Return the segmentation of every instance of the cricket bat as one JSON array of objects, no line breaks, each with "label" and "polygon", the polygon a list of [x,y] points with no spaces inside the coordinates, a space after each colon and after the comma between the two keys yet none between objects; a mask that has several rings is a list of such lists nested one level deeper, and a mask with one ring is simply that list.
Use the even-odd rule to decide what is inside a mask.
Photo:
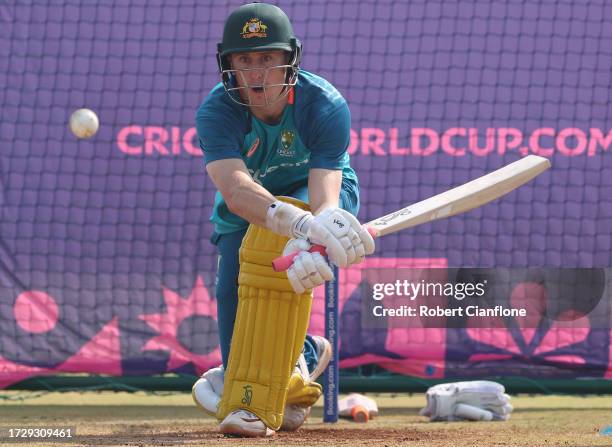
[{"label": "cricket bat", "polygon": [[[371,221],[365,224],[371,235],[376,238],[429,222],[463,213],[486,204],[503,196],[528,182],[544,171],[550,168],[550,161],[546,158],[534,155],[529,155],[497,170],[440,194],[416,203]],[[284,271],[289,268],[298,252],[278,258],[273,261],[273,267],[275,271]],[[309,251],[318,252],[325,256],[325,248],[315,244]]]}]

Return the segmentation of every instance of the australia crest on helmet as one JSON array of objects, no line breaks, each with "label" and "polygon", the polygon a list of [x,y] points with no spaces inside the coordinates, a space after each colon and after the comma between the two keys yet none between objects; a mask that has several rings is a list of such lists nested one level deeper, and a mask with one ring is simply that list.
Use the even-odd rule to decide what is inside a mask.
[{"label": "australia crest on helmet", "polygon": [[241,32],[242,38],[248,39],[249,38],[263,38],[267,37],[267,32],[268,26],[263,23],[260,19],[256,18],[252,18],[247,21],[243,27]]}]

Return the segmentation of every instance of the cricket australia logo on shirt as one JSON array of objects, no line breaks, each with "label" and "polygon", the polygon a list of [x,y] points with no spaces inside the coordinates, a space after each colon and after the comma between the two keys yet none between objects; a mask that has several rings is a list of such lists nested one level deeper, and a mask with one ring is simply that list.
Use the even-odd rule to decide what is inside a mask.
[{"label": "cricket australia logo on shirt", "polygon": [[277,152],[281,156],[287,157],[291,157],[295,156],[295,150],[293,146],[294,141],[295,137],[295,133],[291,130],[282,130],[280,137],[280,144]]}]

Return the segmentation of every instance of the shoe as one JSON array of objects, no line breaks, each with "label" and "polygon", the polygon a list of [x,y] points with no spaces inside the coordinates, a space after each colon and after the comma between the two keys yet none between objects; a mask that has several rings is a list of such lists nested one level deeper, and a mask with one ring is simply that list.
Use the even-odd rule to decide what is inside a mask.
[{"label": "shoe", "polygon": [[325,338],[321,336],[315,335],[311,337],[315,346],[317,354],[318,362],[314,370],[310,374],[310,380],[314,381],[324,372],[328,365],[331,359],[332,354],[332,350],[330,342]]},{"label": "shoe", "polygon": [[274,435],[275,431],[266,426],[264,422],[257,416],[251,412],[246,410],[237,410],[230,413],[220,424],[220,432],[226,435],[241,437],[265,437]]},{"label": "shoe", "polygon": [[308,418],[311,412],[311,407],[292,404],[288,404],[285,406],[282,424],[279,430],[282,431],[295,431],[301,427]]}]

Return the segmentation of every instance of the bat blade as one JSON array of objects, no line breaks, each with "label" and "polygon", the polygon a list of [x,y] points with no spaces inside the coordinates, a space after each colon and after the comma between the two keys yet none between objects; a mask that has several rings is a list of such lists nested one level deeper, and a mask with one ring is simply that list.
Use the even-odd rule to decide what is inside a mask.
[{"label": "bat blade", "polygon": [[[371,221],[365,225],[374,238],[379,237],[422,224],[463,213],[491,202],[527,183],[541,173],[550,168],[550,161],[546,158],[534,155],[530,155],[490,173],[452,189]],[[277,271],[287,270],[291,265],[298,252],[273,260],[273,268]],[[325,247],[315,245],[308,251],[318,252],[325,256]]]},{"label": "bat blade", "polygon": [[528,182],[550,167],[550,161],[546,158],[534,155],[530,155],[490,173],[452,189],[371,221],[366,224],[378,237],[429,222],[463,213],[491,202],[503,196]]}]

